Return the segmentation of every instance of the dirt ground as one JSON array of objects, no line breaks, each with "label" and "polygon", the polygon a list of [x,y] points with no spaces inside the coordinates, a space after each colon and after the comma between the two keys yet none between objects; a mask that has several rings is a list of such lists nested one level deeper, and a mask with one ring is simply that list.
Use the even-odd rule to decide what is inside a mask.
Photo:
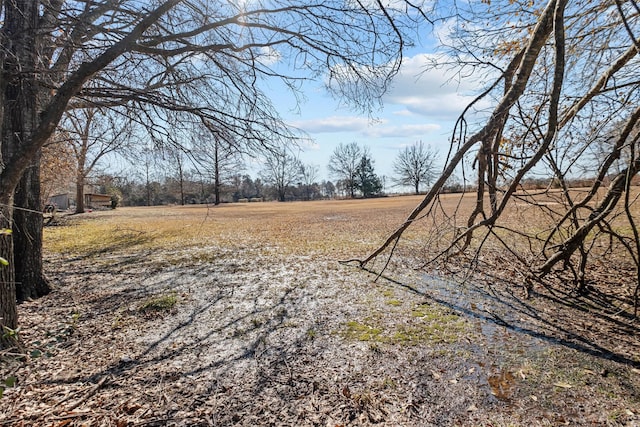
[{"label": "dirt ground", "polygon": [[0,426],[510,426],[607,425],[640,426],[640,341],[637,324],[617,314],[569,308],[542,292],[526,300],[514,289],[487,283],[461,285],[414,271],[400,258],[387,271],[388,280],[336,262],[350,255],[367,253],[399,222],[417,199],[397,201],[365,202],[276,204],[211,208],[122,209],[67,218],[46,232],[46,269],[55,289],[49,296],[19,306],[26,358],[3,354],[0,378],[5,383],[0,405]]}]

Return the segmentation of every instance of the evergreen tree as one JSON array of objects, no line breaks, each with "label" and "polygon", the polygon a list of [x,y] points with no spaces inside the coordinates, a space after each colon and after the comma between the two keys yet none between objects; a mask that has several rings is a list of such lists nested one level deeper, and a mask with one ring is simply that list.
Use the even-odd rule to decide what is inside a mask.
[{"label": "evergreen tree", "polygon": [[355,181],[356,187],[362,194],[365,198],[377,196],[382,192],[383,186],[380,178],[376,175],[374,170],[373,161],[366,151],[361,158],[356,171]]}]

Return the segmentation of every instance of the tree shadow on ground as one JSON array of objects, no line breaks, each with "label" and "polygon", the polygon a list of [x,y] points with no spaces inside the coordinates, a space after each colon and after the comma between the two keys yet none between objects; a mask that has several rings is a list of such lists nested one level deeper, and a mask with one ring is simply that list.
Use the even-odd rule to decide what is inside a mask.
[{"label": "tree shadow on ground", "polygon": [[[416,295],[440,304],[466,316],[497,326],[503,327],[517,333],[576,350],[600,358],[626,364],[638,368],[640,363],[637,357],[640,352],[640,342],[636,341],[640,333],[640,329],[629,316],[612,316],[602,306],[597,310],[592,306],[587,306],[584,301],[574,296],[558,297],[546,292],[534,293],[527,299],[517,296],[512,288],[499,285],[478,285],[467,282],[457,283],[438,277],[425,275],[423,281],[415,285],[411,285],[388,275],[381,275],[380,277]],[[377,275],[374,271],[365,268],[365,270]]]}]

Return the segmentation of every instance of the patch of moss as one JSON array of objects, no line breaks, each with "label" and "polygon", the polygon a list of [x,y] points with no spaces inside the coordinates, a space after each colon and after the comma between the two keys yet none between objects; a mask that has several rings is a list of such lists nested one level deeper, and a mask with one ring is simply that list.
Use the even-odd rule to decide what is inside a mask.
[{"label": "patch of moss", "polygon": [[443,307],[438,305],[428,304],[427,303],[418,305],[412,310],[411,315],[414,317],[421,318],[426,321],[438,321],[447,323],[453,321],[459,320],[460,316],[454,312],[448,311]]},{"label": "patch of moss", "polygon": [[345,324],[346,328],[342,335],[348,339],[353,339],[361,341],[382,341],[383,328],[376,326],[371,326],[367,324],[356,321],[350,321]]},{"label": "patch of moss", "polygon": [[469,325],[464,319],[440,306],[423,304],[415,307],[411,312],[409,318],[404,320],[400,317],[394,317],[394,321],[385,323],[382,319],[372,316],[361,321],[349,321],[344,324],[344,330],[339,333],[347,339],[351,339],[368,342],[400,344],[405,345],[415,345],[429,343],[450,343],[457,342],[468,331]]},{"label": "patch of moss", "polygon": [[400,300],[396,299],[391,299],[386,301],[386,304],[393,306],[397,306],[395,307],[402,305],[402,302]]},{"label": "patch of moss", "polygon": [[170,311],[175,306],[177,302],[177,298],[175,294],[168,294],[150,298],[143,302],[139,307],[139,311],[143,312],[147,312],[156,311],[154,312]]}]

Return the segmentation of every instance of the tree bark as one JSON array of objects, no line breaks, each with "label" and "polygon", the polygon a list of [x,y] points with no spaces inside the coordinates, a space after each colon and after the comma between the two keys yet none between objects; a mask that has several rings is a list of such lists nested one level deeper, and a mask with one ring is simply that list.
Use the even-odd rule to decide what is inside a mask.
[{"label": "tree bark", "polygon": [[151,206],[151,193],[150,172],[150,167],[148,163],[145,166],[146,176],[145,174],[146,180],[146,198],[147,206]]},{"label": "tree bark", "polygon": [[42,252],[42,233],[43,223],[40,182],[39,155],[33,166],[27,169],[24,174],[14,196],[14,206],[22,209],[16,209],[13,218],[13,240],[15,257],[16,295],[19,302],[40,297],[49,293],[51,289],[49,283],[43,271]]},{"label": "tree bark", "polygon": [[85,213],[84,198],[84,171],[79,171],[76,178],[76,205],[75,214]]},{"label": "tree bark", "polygon": [[181,206],[185,206],[184,177],[183,164],[182,160],[181,155],[178,151],[176,158],[177,158],[178,171],[179,179],[179,184],[180,198]]},{"label": "tree bark", "polygon": [[[14,344],[14,340],[9,339],[5,334],[7,328],[14,330],[18,327],[18,319],[16,301],[15,276],[13,250],[13,239],[11,235],[2,233],[0,236],[0,255],[8,261],[9,265],[0,267],[0,348],[10,347]],[[13,198],[11,194],[0,195],[0,227],[3,229],[9,229],[12,225],[12,208]]]},{"label": "tree bark", "polygon": [[220,189],[221,185],[220,178],[220,174],[219,151],[219,141],[215,138],[214,145],[214,205],[220,205]]},{"label": "tree bark", "polygon": [[[21,149],[22,144],[31,138],[37,123],[37,88],[35,76],[36,52],[35,45],[38,17],[38,2],[24,0],[15,2],[14,7],[7,7],[5,11],[4,37],[12,42],[8,47],[11,51],[3,58],[2,77],[2,102],[4,109],[2,120],[2,162],[5,170],[10,166],[10,162]],[[29,286],[29,278],[41,275],[41,270],[37,272],[25,272],[25,268],[37,256],[41,256],[41,250],[37,255],[20,251],[34,243],[38,247],[37,238],[30,242],[25,231],[33,235],[39,234],[41,239],[42,228],[35,230],[28,229],[29,220],[24,217],[25,212],[21,211],[16,217],[19,222],[14,224],[14,193],[22,178],[28,182],[32,177],[27,173],[23,174],[29,166],[34,167],[35,156],[25,166],[16,180],[0,179],[0,211],[1,215],[0,224],[3,228],[11,229],[18,228],[15,236],[3,234],[0,238],[0,255],[10,263],[0,270],[0,279],[2,283],[0,290],[0,348],[11,346],[16,343],[16,336],[7,336],[6,332],[17,328],[18,320],[16,301],[16,270],[21,273],[20,281],[25,280]],[[28,196],[21,192],[18,199],[21,203],[29,204]],[[36,196],[39,205],[39,187]],[[20,269],[14,262],[19,259]]]}]

